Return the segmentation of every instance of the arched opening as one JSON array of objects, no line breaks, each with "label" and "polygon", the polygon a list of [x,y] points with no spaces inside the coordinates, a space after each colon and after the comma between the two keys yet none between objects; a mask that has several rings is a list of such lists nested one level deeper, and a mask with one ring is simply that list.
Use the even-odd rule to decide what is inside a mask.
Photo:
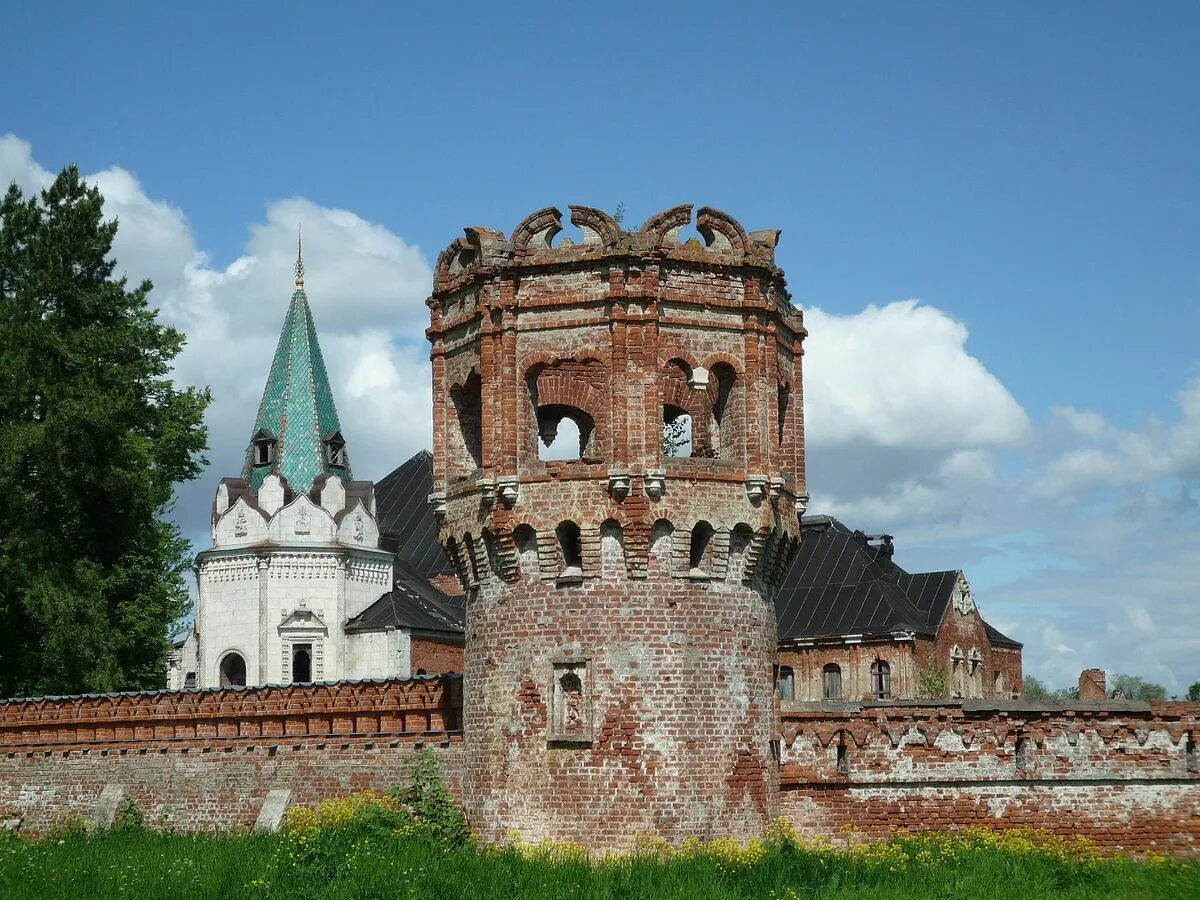
[{"label": "arched opening", "polygon": [[993,681],[993,698],[1003,697],[1006,686],[1003,672],[999,670],[994,672]]},{"label": "arched opening", "polygon": [[847,735],[843,729],[838,735],[836,766],[838,774],[844,776],[849,776],[849,765]]},{"label": "arched opening", "polygon": [[737,409],[737,400],[735,396],[736,374],[733,368],[725,363],[717,363],[711,369],[708,391],[708,396],[711,406],[710,451],[716,458],[729,459],[736,457],[741,441],[742,418]]},{"label": "arched opening", "polygon": [[875,660],[870,667],[871,689],[877,700],[884,700],[891,699],[890,676],[890,666],[885,660]]},{"label": "arched opening", "polygon": [[696,523],[691,532],[689,562],[690,568],[688,576],[698,578],[707,578],[711,560],[711,550],[714,531],[709,522],[701,521]]},{"label": "arched opening", "polygon": [[828,700],[840,700],[842,697],[842,675],[840,667],[836,664],[831,663],[824,666],[823,671],[823,699]]},{"label": "arched opening", "polygon": [[781,701],[793,701],[795,698],[795,677],[793,668],[789,666],[781,666],[779,670],[779,692]]},{"label": "arched opening", "polygon": [[593,442],[595,431],[594,419],[582,409],[564,405],[537,406],[537,417],[539,441],[538,456],[540,460],[574,460],[593,455]]},{"label": "arched opening", "polygon": [[578,583],[583,579],[581,533],[577,524],[570,520],[560,523],[556,528],[556,535],[563,567],[558,578],[559,583]]},{"label": "arched opening", "polygon": [[451,448],[450,471],[461,475],[470,473],[482,465],[482,408],[481,381],[477,372],[472,371],[463,384],[451,388],[450,395],[454,408],[458,427],[456,445]]},{"label": "arched opening", "polygon": [[312,681],[312,644],[294,644],[292,655],[292,683],[308,683]]},{"label": "arched opening", "polygon": [[664,457],[675,458],[684,458],[692,456],[692,418],[682,407],[671,405],[664,405],[663,410],[662,441],[662,452]]},{"label": "arched opening", "polygon": [[184,689],[194,689],[197,685],[197,672],[187,672],[183,684]]},{"label": "arched opening", "polygon": [[220,663],[220,684],[221,688],[242,687],[246,686],[246,664],[244,659],[238,652],[229,652],[222,659]]}]

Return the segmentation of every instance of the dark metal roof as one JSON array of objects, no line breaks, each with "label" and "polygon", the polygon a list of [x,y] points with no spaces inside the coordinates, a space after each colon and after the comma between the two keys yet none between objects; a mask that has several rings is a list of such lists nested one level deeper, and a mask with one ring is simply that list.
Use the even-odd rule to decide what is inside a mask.
[{"label": "dark metal roof", "polygon": [[450,597],[431,585],[424,577],[407,566],[398,559],[396,565],[394,589],[383,596],[361,613],[349,620],[344,629],[348,633],[392,627],[457,634],[464,632],[465,600],[464,596]]},{"label": "dark metal roof", "polygon": [[[796,557],[777,596],[776,607],[780,640],[858,635],[883,635],[898,631],[910,631],[929,636],[935,635],[960,574],[957,570],[911,574],[893,562],[890,535],[873,539],[828,516],[811,516],[802,520],[803,538]],[[993,643],[1009,646],[1022,646],[985,623]]]},{"label": "dark metal roof", "polygon": [[423,449],[377,483],[375,487],[376,516],[381,536],[381,544],[417,573],[427,577],[454,571],[438,540],[438,526],[427,496],[433,491],[433,457]]}]

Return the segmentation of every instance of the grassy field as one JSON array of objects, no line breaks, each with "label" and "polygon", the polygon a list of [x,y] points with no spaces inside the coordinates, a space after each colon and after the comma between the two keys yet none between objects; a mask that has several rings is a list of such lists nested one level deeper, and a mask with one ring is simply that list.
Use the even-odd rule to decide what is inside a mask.
[{"label": "grassy field", "polygon": [[212,898],[578,898],[756,898],[971,898],[1200,897],[1200,866],[1193,862],[1101,860],[1038,835],[991,836],[986,833],[913,837],[857,849],[812,848],[781,838],[744,848],[722,842],[697,846],[669,855],[649,846],[641,853],[615,861],[589,863],[572,847],[525,846],[500,852],[479,850],[469,842],[453,848],[426,828],[395,824],[386,817],[373,815],[327,827],[302,828],[271,836],[196,836],[129,830],[89,836],[77,833],[40,841],[0,838],[0,898],[21,898]]},{"label": "grassy field", "polygon": [[590,861],[580,847],[562,844],[519,844],[503,849],[479,847],[469,836],[464,820],[440,780],[432,757],[415,762],[407,788],[382,796],[366,793],[287,811],[281,832],[270,835],[194,835],[147,830],[137,809],[127,804],[113,828],[93,835],[79,827],[35,841],[0,832],[0,899],[108,900],[112,898],[214,900],[241,898],[372,898],[554,898],[624,900],[643,898],[794,900],[801,898],[1022,898],[1200,898],[1200,861],[1102,859],[1087,842],[1071,842],[1040,832],[970,830],[896,837],[884,843],[862,844],[849,832],[831,844],[805,843],[782,821],[762,840],[743,845],[730,841],[694,842],[674,849],[644,837],[635,852],[623,857]]}]

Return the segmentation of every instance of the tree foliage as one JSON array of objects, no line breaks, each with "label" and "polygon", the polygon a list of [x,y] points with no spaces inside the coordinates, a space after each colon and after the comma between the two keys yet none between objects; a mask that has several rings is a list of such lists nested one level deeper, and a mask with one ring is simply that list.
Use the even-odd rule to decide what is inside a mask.
[{"label": "tree foliage", "polygon": [[27,197],[13,184],[0,202],[0,508],[0,696],[162,687],[169,644],[167,629],[187,608],[187,588],[182,576],[190,564],[189,546],[175,526],[160,519],[172,502],[174,482],[196,477],[205,462],[207,389],[177,389],[168,374],[185,341],[181,333],[159,323],[148,303],[149,281],[128,290],[125,278],[114,278],[115,262],[109,258],[118,223],[102,219],[102,196],[70,166],[40,195]]},{"label": "tree foliage", "polygon": [[1189,701],[1200,701],[1200,680],[1191,684],[1187,690],[1186,699]]},{"label": "tree foliage", "polygon": [[1142,701],[1161,700],[1167,700],[1167,692],[1164,686],[1146,680],[1139,676],[1120,674],[1114,674],[1109,682],[1108,687],[1111,694],[1120,693],[1125,699]]}]

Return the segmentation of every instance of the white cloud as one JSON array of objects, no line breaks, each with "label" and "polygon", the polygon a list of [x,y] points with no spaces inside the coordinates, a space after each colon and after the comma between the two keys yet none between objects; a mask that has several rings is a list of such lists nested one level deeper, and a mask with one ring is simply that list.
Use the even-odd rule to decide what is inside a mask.
[{"label": "white cloud", "polygon": [[805,341],[806,419],[810,442],[819,445],[865,443],[894,448],[964,448],[1011,444],[1023,437],[1028,427],[1028,419],[1022,407],[980,361],[966,351],[967,328],[940,310],[909,300],[878,307],[873,305],[856,315],[836,316],[815,307],[804,312],[811,336]]},{"label": "white cloud", "polygon": [[[176,363],[175,377],[182,383],[211,386],[214,400],[206,418],[210,433],[209,471],[199,479],[181,487],[175,517],[197,544],[207,540],[207,513],[217,477],[238,474],[292,288],[297,225],[304,225],[306,285],[357,477],[380,478],[414,452],[431,444],[430,375],[422,330],[427,312],[423,302],[433,275],[420,250],[382,227],[345,210],[323,207],[303,198],[282,199],[267,206],[264,221],[250,225],[243,255],[224,268],[214,268],[198,246],[184,212],[168,203],[148,197],[133,173],[114,167],[84,178],[102,189],[106,216],[120,219],[113,255],[133,283],[149,277],[156,285],[151,297],[165,321],[183,330],[189,341]],[[34,160],[29,143],[10,135],[0,137],[0,182],[16,181],[26,193],[47,186],[54,176]]]}]

